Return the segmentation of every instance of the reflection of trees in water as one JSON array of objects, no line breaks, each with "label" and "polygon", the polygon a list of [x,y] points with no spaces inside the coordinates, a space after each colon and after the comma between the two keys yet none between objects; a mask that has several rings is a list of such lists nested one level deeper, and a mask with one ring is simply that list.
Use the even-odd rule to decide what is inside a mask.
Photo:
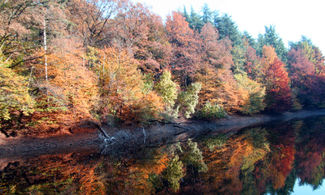
[{"label": "reflection of trees in water", "polygon": [[296,148],[297,152],[296,159],[296,163],[297,175],[301,180],[300,184],[308,184],[312,185],[314,189],[318,188],[322,183],[321,183],[325,176],[325,141],[324,143],[325,137],[325,133],[324,129],[325,123],[325,117],[321,117],[314,120],[309,120],[305,121],[303,126],[299,132],[299,138],[301,138],[297,141]]},{"label": "reflection of trees in water", "polygon": [[293,130],[287,123],[282,125],[277,125],[273,127],[272,126],[268,128],[269,135],[268,139],[270,142],[270,146],[271,152],[267,155],[265,159],[259,163],[255,172],[256,177],[260,178],[257,182],[257,186],[260,192],[271,191],[269,192],[277,191],[285,186],[286,180],[288,176],[292,170],[294,161],[295,149],[295,135]]},{"label": "reflection of trees in water", "polygon": [[130,154],[128,158],[123,154],[120,158],[115,154],[111,156],[101,156],[97,154],[79,154],[75,153],[55,155],[46,155],[39,158],[24,160],[14,163],[9,164],[5,169],[0,172],[1,179],[0,181],[1,193],[20,193],[24,194],[29,193],[54,194],[62,193],[68,194],[150,194],[158,192],[163,194],[169,192],[178,191],[181,182],[191,181],[190,177],[182,179],[186,174],[191,175],[197,175],[202,172],[206,171],[206,166],[203,160],[202,154],[195,142],[189,140],[188,142],[175,144],[170,146],[165,146],[160,148],[144,149],[135,154]]},{"label": "reflection of trees in water", "polygon": [[[314,120],[298,121],[282,124],[275,124],[261,128],[256,128],[243,130],[233,136],[222,135],[206,138],[202,141],[205,160],[208,167],[208,172],[202,175],[203,181],[199,185],[184,188],[189,192],[195,188],[199,191],[206,192],[224,194],[262,194],[268,192],[272,194],[290,194],[293,190],[296,178],[300,177],[301,181],[317,187],[324,178],[325,159],[324,146],[325,133],[320,131],[324,131],[324,120],[319,120],[316,124]],[[317,156],[321,157],[317,161]]]},{"label": "reflection of trees in water", "polygon": [[[253,173],[255,169],[255,164],[265,158],[270,149],[269,148],[269,144],[266,137],[268,133],[265,129],[257,128],[242,131],[237,134],[232,136],[222,135],[211,137],[202,142],[203,144],[202,149],[204,153],[205,159],[204,159],[208,167],[208,172],[203,174],[203,181],[200,185],[196,185],[191,188],[188,187],[186,192],[190,192],[199,189],[198,191],[207,193],[228,194],[240,194],[245,192],[253,194],[256,183]],[[211,143],[217,143],[214,148],[213,148]]]},{"label": "reflection of trees in water", "polygon": [[0,192],[6,194],[10,192],[26,194],[32,192],[40,192],[46,194],[55,194],[59,193],[72,194],[151,194],[155,193],[162,194],[178,192],[182,193],[247,194],[261,194],[265,193],[286,195],[292,192],[296,179],[300,178],[302,184],[310,184],[315,188],[319,187],[325,176],[325,145],[324,118],[312,120],[297,121],[284,124],[275,124],[261,128],[244,129],[235,134],[221,134],[203,138],[199,142],[189,141],[156,148],[138,148],[140,151],[129,151],[129,154],[102,156],[98,154],[79,154],[75,153],[55,155],[48,155],[35,159],[24,160],[11,163],[4,169],[0,171]]},{"label": "reflection of trees in water", "polygon": [[6,168],[0,172],[1,178],[0,186],[6,186],[4,194],[25,194],[29,193],[50,194],[64,193],[69,194],[74,193],[87,194],[96,192],[99,194],[105,190],[104,185],[97,176],[96,169],[99,163],[91,159],[86,160],[77,154],[71,154],[48,155],[37,158],[8,164]]}]

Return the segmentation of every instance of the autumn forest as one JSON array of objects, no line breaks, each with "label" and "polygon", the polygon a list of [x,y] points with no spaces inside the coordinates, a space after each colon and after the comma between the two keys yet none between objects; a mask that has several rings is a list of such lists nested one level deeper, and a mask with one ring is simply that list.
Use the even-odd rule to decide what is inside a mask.
[{"label": "autumn forest", "polygon": [[249,116],[261,113],[274,114],[305,109],[316,109],[325,108],[325,69],[324,56],[319,48],[309,39],[303,36],[299,42],[291,42],[287,48],[273,26],[265,26],[265,34],[260,34],[256,40],[247,32],[240,32],[230,16],[221,14],[206,5],[198,12],[186,9],[172,13],[166,18],[161,18],[144,5],[126,0],[18,0],[14,1],[0,1],[0,130],[8,137],[17,135],[43,135],[54,134],[84,121],[94,121],[112,126],[123,125],[133,125],[146,126],[156,121],[193,120],[216,120],[230,115]]}]

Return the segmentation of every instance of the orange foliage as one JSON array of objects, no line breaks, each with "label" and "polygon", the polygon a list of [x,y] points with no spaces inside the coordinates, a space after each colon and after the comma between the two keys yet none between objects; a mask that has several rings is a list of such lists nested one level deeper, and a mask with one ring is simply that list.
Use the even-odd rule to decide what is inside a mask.
[{"label": "orange foliage", "polygon": [[173,12],[172,15],[167,17],[166,25],[166,29],[169,41],[172,45],[172,56],[170,64],[172,72],[177,76],[177,78],[182,86],[187,86],[194,78],[194,76],[200,64],[200,40],[194,32],[189,26],[187,21],[185,19],[181,14],[177,12]]},{"label": "orange foliage", "polygon": [[237,83],[230,68],[233,63],[231,53],[231,43],[228,39],[219,41],[217,39],[218,35],[215,31],[211,25],[205,25],[202,30],[201,35],[203,42],[203,48],[204,52],[203,57],[205,63],[201,67],[196,75],[196,80],[202,83],[202,88],[199,95],[200,96],[199,100],[200,106],[204,105],[207,101],[221,105],[229,112],[237,112],[241,110],[243,105],[248,101],[249,95],[247,91],[237,85]]},{"label": "orange foliage", "polygon": [[152,13],[147,7],[139,3],[134,4],[128,1],[129,4],[122,12],[117,15],[114,28],[115,39],[113,45],[126,48],[129,54],[140,62],[139,67],[143,72],[148,73],[153,73],[155,74],[160,71],[169,64],[170,59],[171,55],[171,47],[168,42],[161,17]]},{"label": "orange foliage", "polygon": [[291,90],[289,86],[290,82],[287,71],[286,70],[283,63],[280,60],[276,58],[273,63],[269,64],[269,67],[266,74],[266,96],[265,100],[267,105],[267,109],[272,111],[281,112],[285,111],[290,109],[292,104],[292,99]]},{"label": "orange foliage", "polygon": [[263,160],[267,153],[269,152],[267,148],[255,148],[249,140],[245,134],[240,136],[232,137],[226,141],[228,142],[221,148],[216,148],[211,151],[204,151],[207,158],[203,160],[208,164],[208,172],[204,174],[204,178],[206,182],[204,185],[209,185],[202,188],[211,193],[212,192],[220,194],[241,194],[243,187],[243,177],[247,176],[240,176],[248,169],[255,165],[258,161]]},{"label": "orange foliage", "polygon": [[284,145],[280,144],[282,145],[276,145],[276,150],[273,152],[272,159],[269,169],[271,176],[270,174],[272,181],[274,190],[275,189],[279,189],[283,187],[284,187],[286,178],[290,173],[293,167],[294,159],[295,152],[294,145]]},{"label": "orange foliage", "polygon": [[266,107],[267,110],[277,112],[282,112],[290,109],[292,104],[292,97],[291,90],[289,84],[290,84],[290,80],[288,76],[288,73],[283,62],[278,58],[274,48],[271,46],[263,46],[262,71],[262,78],[260,78],[266,87],[266,94],[265,101],[267,106]]},{"label": "orange foliage", "polygon": [[51,129],[55,129],[64,128],[84,119],[92,118],[91,112],[97,104],[98,100],[98,92],[96,75],[91,71],[86,68],[83,64],[82,51],[75,49],[69,52],[65,52],[57,48],[57,52],[47,55],[48,61],[48,74],[49,82],[47,83],[44,78],[44,67],[43,63],[40,63],[35,66],[35,73],[38,78],[43,78],[44,80],[40,79],[36,82],[36,86],[43,92],[37,97],[38,103],[38,111],[33,115],[33,119],[35,122],[40,124],[34,127],[35,129],[40,128],[44,131]]},{"label": "orange foliage", "polygon": [[99,82],[101,93],[100,113],[104,116],[107,114],[111,114],[125,121],[143,121],[158,117],[158,113],[162,111],[163,107],[161,98],[153,91],[145,92],[144,88],[143,75],[138,71],[138,62],[129,57],[125,51],[119,51],[113,48],[106,48],[102,50],[97,50],[98,54],[96,57],[98,61],[94,67],[99,77]]},{"label": "orange foliage", "polygon": [[74,153],[70,153],[68,154],[46,155],[38,157],[37,159],[28,160],[26,163],[32,170],[35,169],[35,173],[39,173],[35,178],[29,178],[33,176],[33,174],[28,175],[29,179],[35,185],[39,187],[38,191],[48,194],[52,192],[64,191],[69,194],[84,194],[88,195],[97,194],[95,195],[105,194],[106,188],[100,175],[96,171],[100,165],[100,163],[93,160],[87,160],[87,163],[80,163],[83,161],[82,157],[85,157]]}]

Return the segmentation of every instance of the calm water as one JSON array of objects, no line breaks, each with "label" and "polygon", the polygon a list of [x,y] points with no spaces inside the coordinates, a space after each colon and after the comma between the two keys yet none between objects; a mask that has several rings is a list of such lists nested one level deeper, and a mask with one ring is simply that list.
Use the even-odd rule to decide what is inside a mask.
[{"label": "calm water", "polygon": [[73,153],[41,156],[36,158],[13,160],[0,166],[0,194],[135,194],[172,194],[176,192],[182,194],[305,194],[325,194],[325,188],[322,184],[325,177],[325,117],[318,117],[309,119],[243,129],[239,131],[207,135],[201,137],[197,139],[160,147],[143,148],[132,152],[118,152],[104,156],[93,152]]}]

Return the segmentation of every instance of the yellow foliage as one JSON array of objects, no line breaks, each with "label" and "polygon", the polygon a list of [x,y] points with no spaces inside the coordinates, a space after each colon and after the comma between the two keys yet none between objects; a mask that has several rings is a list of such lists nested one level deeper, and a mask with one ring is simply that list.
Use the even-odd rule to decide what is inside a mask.
[{"label": "yellow foliage", "polygon": [[[77,49],[72,49],[74,50],[63,52],[54,52],[47,55],[48,67],[48,84],[45,79],[45,67],[42,61],[39,64],[35,65],[35,71],[33,74],[38,78],[35,87],[38,87],[44,93],[38,94],[37,101],[37,111],[33,116],[33,122],[38,125],[31,127],[30,132],[36,131],[34,132],[39,135],[43,133],[48,134],[47,130],[51,130],[51,133],[55,133],[52,129],[62,129],[82,120],[88,118],[92,118],[92,110],[97,106],[99,97],[99,91],[97,85],[97,81],[96,74],[85,66],[82,56],[83,52]],[[44,54],[41,50],[40,55]]]},{"label": "yellow foliage", "polygon": [[1,50],[0,51],[0,128],[2,127],[1,122],[3,120],[7,121],[12,119],[14,115],[25,114],[23,115],[28,115],[34,111],[33,106],[34,108],[34,101],[29,94],[28,89],[28,83],[24,77],[19,75],[10,68],[11,62],[10,60],[6,59]]},{"label": "yellow foliage", "polygon": [[216,93],[217,100],[216,103],[223,106],[228,112],[236,112],[240,111],[242,107],[248,99],[249,95],[247,91],[242,89],[243,88],[238,87],[237,83],[233,77],[230,73],[227,73],[231,70],[220,70],[218,73],[218,77],[219,77],[221,81],[221,85],[217,88]]},{"label": "yellow foliage", "polygon": [[98,96],[97,81],[94,73],[81,64],[81,59],[73,53],[67,53],[63,56],[58,56],[54,54],[49,55],[48,58],[50,66],[49,72],[49,76],[55,77],[50,81],[50,85],[58,87],[56,88],[60,95],[62,95],[68,104],[69,108],[72,108],[74,114],[82,114],[83,116],[90,117],[90,112],[97,102]]},{"label": "yellow foliage", "polygon": [[[15,73],[12,69],[4,67],[3,68],[0,63],[0,94],[1,92],[0,101],[0,122],[2,119],[6,120],[10,120],[15,112],[22,113],[25,115],[27,115],[33,112],[33,108],[34,102],[28,92],[28,84],[25,80],[25,78]],[[1,128],[1,123],[0,126]]]},{"label": "yellow foliage", "polygon": [[91,48],[93,54],[90,59],[94,64],[94,68],[99,78],[100,93],[101,99],[101,112],[103,115],[107,114],[111,114],[124,121],[144,121],[158,117],[158,113],[162,111],[163,107],[161,98],[154,92],[145,93],[145,85],[143,81],[143,76],[138,69],[138,62],[129,57],[126,51],[120,51],[114,48],[107,48],[100,50],[98,50]]},{"label": "yellow foliage", "polygon": [[229,112],[236,112],[241,111],[242,108],[246,103],[249,99],[249,95],[248,91],[238,86],[237,83],[229,69],[218,69],[217,71],[213,68],[207,65],[201,69],[201,70],[197,75],[197,81],[202,82],[202,88],[199,95],[199,103],[201,107],[207,102],[214,104],[222,105],[224,109]]}]

